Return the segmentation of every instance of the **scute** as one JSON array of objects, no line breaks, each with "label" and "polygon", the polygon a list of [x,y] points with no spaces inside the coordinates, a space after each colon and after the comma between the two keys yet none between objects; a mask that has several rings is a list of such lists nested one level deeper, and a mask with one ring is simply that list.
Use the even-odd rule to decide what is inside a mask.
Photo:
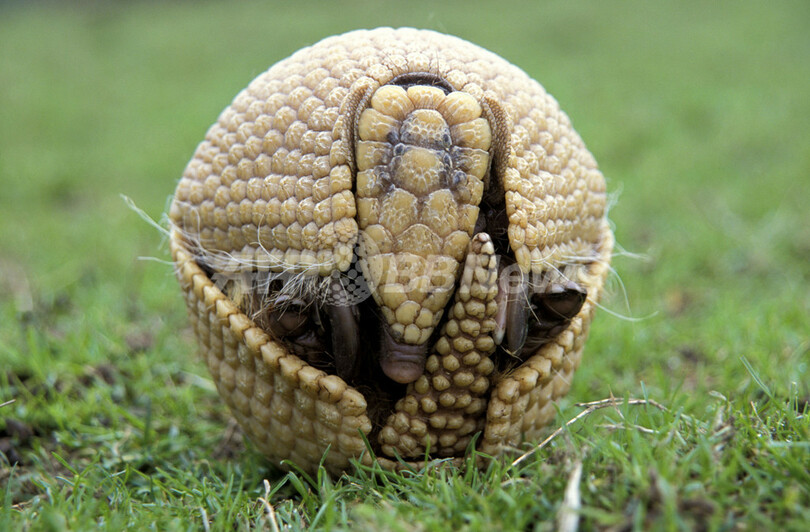
[{"label": "scute", "polygon": [[405,90],[401,87],[393,85],[386,85],[375,91],[371,99],[371,104],[372,108],[397,120],[403,120],[414,108],[413,104]]}]

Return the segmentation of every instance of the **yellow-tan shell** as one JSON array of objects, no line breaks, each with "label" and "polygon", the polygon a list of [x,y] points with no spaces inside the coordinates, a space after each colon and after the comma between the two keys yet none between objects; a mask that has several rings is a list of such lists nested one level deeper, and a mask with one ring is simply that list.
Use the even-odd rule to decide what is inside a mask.
[{"label": "yellow-tan shell", "polygon": [[[554,415],[553,403],[568,391],[607,272],[613,241],[606,219],[605,182],[595,162],[555,100],[519,68],[467,41],[430,31],[382,28],[330,37],[279,62],[249,84],[210,128],[179,181],[170,211],[172,256],[202,353],[220,393],[249,438],[273,461],[290,460],[309,471],[322,462],[332,472],[344,471],[352,458],[370,461],[362,436],[368,436],[381,463],[395,468],[397,456],[418,461],[428,447],[433,455],[460,457],[474,432],[481,431],[478,448],[492,455],[536,437]],[[405,341],[421,344],[434,337],[423,376],[413,382],[382,423],[369,414],[369,400],[357,387],[306,363],[260,325],[250,307],[230,288],[240,275],[291,275],[302,291],[351,268],[361,254],[363,273],[387,323]],[[587,299],[565,330],[507,371],[488,362],[494,348],[492,319],[497,307],[497,253],[508,254],[526,275],[560,275],[587,289]],[[385,136],[418,110],[414,136],[448,127],[454,143],[467,144],[462,165],[467,177],[451,199],[438,179],[440,151],[411,150],[405,168],[422,168],[393,194],[386,194],[376,185],[373,168],[387,163]],[[381,276],[394,261],[385,254],[408,253],[445,264],[451,280],[441,297],[403,288],[403,279]],[[474,228],[485,193],[503,198],[506,250],[500,249]],[[415,72],[441,81],[443,90],[392,83]],[[447,425],[454,412],[465,412]]]}]

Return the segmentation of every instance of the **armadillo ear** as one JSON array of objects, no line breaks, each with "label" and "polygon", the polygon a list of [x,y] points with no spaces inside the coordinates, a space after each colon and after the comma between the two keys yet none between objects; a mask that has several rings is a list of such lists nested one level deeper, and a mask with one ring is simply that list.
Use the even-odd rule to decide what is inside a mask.
[{"label": "armadillo ear", "polygon": [[524,353],[533,353],[541,346],[554,339],[568,327],[572,319],[578,314],[587,298],[587,290],[571,280],[564,283],[556,283],[548,285],[545,290],[531,294],[531,314],[528,326],[528,333],[524,347]]},{"label": "armadillo ear", "polygon": [[564,284],[554,284],[550,286],[547,291],[543,293],[535,294],[532,299],[533,304],[537,306],[536,311],[540,319],[550,322],[566,322],[570,320],[579,313],[587,297],[587,290],[580,285],[572,281],[568,281]]}]

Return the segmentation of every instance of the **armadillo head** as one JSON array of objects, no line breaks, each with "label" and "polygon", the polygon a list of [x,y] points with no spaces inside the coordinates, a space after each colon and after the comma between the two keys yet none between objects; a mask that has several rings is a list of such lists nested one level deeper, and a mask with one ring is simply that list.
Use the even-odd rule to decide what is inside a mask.
[{"label": "armadillo head", "polygon": [[423,374],[428,342],[452,294],[455,282],[475,227],[490,162],[491,128],[475,98],[469,94],[429,84],[430,80],[412,76],[407,79],[382,86],[370,97],[370,105],[360,114],[357,125],[355,150],[357,173],[356,183],[357,221],[361,232],[360,245],[361,267],[383,317],[383,328],[380,363],[386,375],[399,383],[412,382]]}]

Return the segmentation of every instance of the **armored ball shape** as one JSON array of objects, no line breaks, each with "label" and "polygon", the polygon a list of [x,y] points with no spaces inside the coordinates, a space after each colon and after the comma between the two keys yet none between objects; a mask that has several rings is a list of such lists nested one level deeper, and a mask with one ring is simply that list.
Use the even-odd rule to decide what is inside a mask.
[{"label": "armored ball shape", "polygon": [[432,31],[382,28],[330,37],[279,62],[246,86],[208,131],[180,179],[170,211],[172,254],[200,349],[222,397],[253,444],[277,464],[286,459],[311,472],[322,462],[332,474],[348,469],[351,458],[371,462],[365,438],[381,464],[392,468],[434,457],[461,458],[470,445],[493,455],[532,439],[554,418],[554,402],[568,391],[609,266],[613,238],[606,219],[605,181],[593,158],[554,99],[520,69],[474,44]]}]

